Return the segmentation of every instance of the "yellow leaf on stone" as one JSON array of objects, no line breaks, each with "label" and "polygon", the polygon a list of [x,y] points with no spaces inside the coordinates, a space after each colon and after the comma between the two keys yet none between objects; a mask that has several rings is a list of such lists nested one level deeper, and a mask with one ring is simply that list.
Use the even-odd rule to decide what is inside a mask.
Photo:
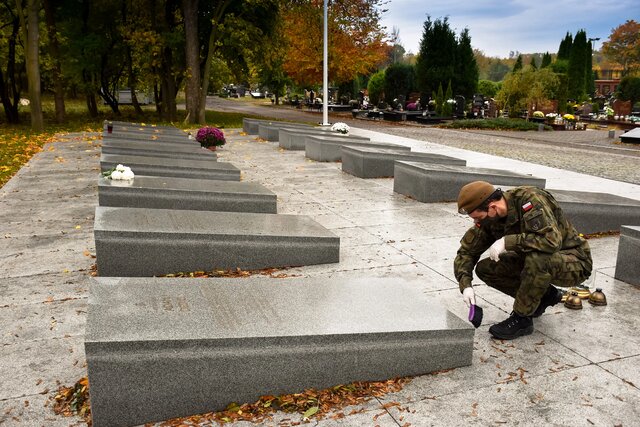
[{"label": "yellow leaf on stone", "polygon": [[75,226],[75,229],[79,229],[83,228],[79,225]]}]

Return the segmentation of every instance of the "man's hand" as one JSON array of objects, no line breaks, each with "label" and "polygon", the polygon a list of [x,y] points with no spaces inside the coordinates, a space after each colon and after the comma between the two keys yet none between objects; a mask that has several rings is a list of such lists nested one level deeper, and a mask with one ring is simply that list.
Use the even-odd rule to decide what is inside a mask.
[{"label": "man's hand", "polygon": [[469,308],[471,304],[475,305],[475,293],[473,289],[473,287],[469,286],[463,290],[463,300]]},{"label": "man's hand", "polygon": [[505,243],[505,239],[503,236],[502,238],[494,242],[489,249],[489,256],[493,261],[498,262],[500,259],[500,254],[506,252]]}]

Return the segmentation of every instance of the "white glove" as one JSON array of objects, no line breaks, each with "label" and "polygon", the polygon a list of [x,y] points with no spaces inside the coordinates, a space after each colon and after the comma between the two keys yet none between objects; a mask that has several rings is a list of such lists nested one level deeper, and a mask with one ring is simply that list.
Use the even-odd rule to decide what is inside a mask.
[{"label": "white glove", "polygon": [[506,252],[505,243],[505,238],[503,237],[493,243],[489,249],[489,258],[496,262],[500,261],[500,254]]},{"label": "white glove", "polygon": [[473,287],[469,286],[463,290],[463,300],[469,308],[471,304],[475,305],[475,293],[473,289]]}]

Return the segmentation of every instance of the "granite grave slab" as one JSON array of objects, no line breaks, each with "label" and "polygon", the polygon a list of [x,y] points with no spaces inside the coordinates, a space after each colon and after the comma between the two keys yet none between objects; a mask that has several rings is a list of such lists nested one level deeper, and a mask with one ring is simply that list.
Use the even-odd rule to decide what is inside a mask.
[{"label": "granite grave slab", "polygon": [[99,206],[189,210],[243,212],[266,213],[277,213],[277,198],[275,194],[260,184],[251,182],[240,182],[152,176],[144,176],[136,175],[133,181],[116,181],[104,178],[100,178],[98,185]]},{"label": "granite grave slab", "polygon": [[110,134],[105,131],[103,135],[104,140],[109,139],[131,141],[167,143],[191,145],[200,146],[194,139],[189,139],[187,134],[183,133],[183,135],[171,135],[149,132],[139,132],[133,131],[129,132],[125,131],[114,131]]},{"label": "granite grave slab", "polygon": [[159,125],[154,124],[150,125],[140,123],[117,121],[110,120],[112,121],[105,121],[103,125],[104,130],[106,130],[109,123],[111,123],[113,127],[113,130],[119,130],[128,131],[157,133],[166,134],[181,135],[185,135],[184,131],[173,126]]},{"label": "granite grave slab", "polygon": [[280,122],[271,122],[269,123],[258,123],[258,136],[263,139],[269,141],[279,141],[279,131],[284,128],[291,129],[310,129],[320,131],[324,128],[317,128],[303,125],[299,126],[290,126],[286,123]]},{"label": "granite grave slab", "polygon": [[259,126],[261,123],[266,124],[281,124],[287,127],[292,128],[292,127],[299,128],[304,128],[313,129],[313,126],[301,123],[289,122],[282,122],[273,120],[255,119],[247,118],[243,118],[243,131],[248,134],[259,135]]},{"label": "granite grave slab", "polygon": [[179,143],[151,142],[135,140],[103,139],[102,148],[102,154],[125,155],[133,155],[157,157],[164,157],[190,160],[204,160],[217,161],[217,154],[213,151],[201,148],[198,144],[188,145]]},{"label": "granite grave slab", "polygon": [[94,427],[128,426],[223,409],[231,402],[253,402],[261,396],[300,392],[308,388],[322,388],[359,381],[378,381],[401,376],[409,376],[470,365],[472,361],[474,330],[469,323],[452,314],[414,283],[402,279],[358,278],[301,278],[275,279],[252,277],[244,279],[96,278],[90,286],[85,349],[91,386],[91,404]]},{"label": "granite grave slab", "polygon": [[249,270],[275,267],[298,266],[339,262],[339,238],[317,222],[306,216],[257,213],[217,212],[159,209],[104,207],[98,206],[95,211],[94,233],[99,276],[150,276],[181,272],[206,271],[217,269],[238,269]]},{"label": "granite grave slab", "polygon": [[219,162],[211,159],[203,160],[189,160],[172,158],[128,155],[122,155],[102,154],[100,159],[101,169],[104,171],[114,168],[118,164],[122,164],[131,168],[136,175],[177,177],[203,179],[208,179],[232,181],[240,181],[240,170],[230,163],[226,162]]},{"label": "granite grave slab", "polygon": [[410,152],[410,147],[403,146],[398,144],[369,141],[364,141],[356,139],[345,138],[337,139],[333,137],[315,136],[305,136],[305,156],[313,160],[325,162],[330,162],[341,161],[342,157],[342,146],[348,146],[369,147],[400,150]]},{"label": "granite grave slab", "polygon": [[460,189],[467,183],[478,180],[488,181],[496,186],[504,185],[511,186],[529,185],[541,188],[545,186],[547,180],[544,179],[505,170],[459,166],[400,161],[396,161],[394,175],[394,192],[405,195],[422,202],[448,202],[457,200]]},{"label": "granite grave slab", "polygon": [[635,127],[637,128],[635,128],[624,133],[620,136],[621,141],[624,143],[631,143],[640,144],[640,128]]},{"label": "granite grave slab", "polygon": [[549,189],[564,211],[566,216],[580,233],[587,234],[612,231],[618,231],[623,224],[632,225],[640,225],[640,201],[619,196],[603,193],[572,191]]},{"label": "granite grave slab", "polygon": [[635,285],[640,285],[640,226],[622,225],[620,231],[620,235],[615,272],[614,278]]},{"label": "granite grave slab", "polygon": [[431,153],[389,149],[357,146],[344,146],[342,149],[342,171],[361,178],[369,178],[392,177],[394,174],[394,162],[397,160],[454,165],[465,166],[467,161],[448,156]]},{"label": "granite grave slab", "polygon": [[306,136],[317,136],[332,137],[339,140],[344,139],[368,141],[371,138],[352,135],[343,135],[336,132],[325,130],[321,131],[300,129],[284,128],[279,129],[279,147],[289,150],[305,150],[306,146],[305,140]]}]

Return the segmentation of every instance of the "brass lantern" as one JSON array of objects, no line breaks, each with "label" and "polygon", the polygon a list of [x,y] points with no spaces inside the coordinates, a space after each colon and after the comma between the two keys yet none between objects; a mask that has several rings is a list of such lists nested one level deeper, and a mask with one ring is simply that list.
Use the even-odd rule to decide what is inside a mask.
[{"label": "brass lantern", "polygon": [[573,291],[567,296],[567,297],[564,303],[565,307],[569,308],[570,309],[582,309],[582,301],[577,292]]},{"label": "brass lantern", "polygon": [[597,306],[603,306],[607,305],[607,302],[605,294],[603,293],[601,288],[596,288],[596,291],[592,293],[589,297],[589,301],[592,305]]}]

